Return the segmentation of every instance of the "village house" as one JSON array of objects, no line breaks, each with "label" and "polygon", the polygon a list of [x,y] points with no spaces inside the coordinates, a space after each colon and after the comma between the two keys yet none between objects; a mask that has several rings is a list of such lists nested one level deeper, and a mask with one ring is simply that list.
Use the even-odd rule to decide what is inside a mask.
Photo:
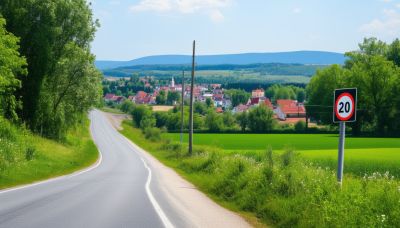
[{"label": "village house", "polygon": [[107,102],[112,102],[117,104],[121,104],[125,99],[125,97],[121,96],[117,96],[114,94],[106,94],[104,97],[104,101]]},{"label": "village house", "polygon": [[253,98],[260,98],[265,97],[265,93],[263,89],[255,89],[257,90],[253,90],[251,96]]},{"label": "village house", "polygon": [[280,120],[284,120],[292,118],[295,118],[299,120],[304,120],[305,122],[306,114],[306,110],[303,104],[298,102],[294,100],[281,99],[277,99],[277,107],[275,110],[275,112],[277,116]]},{"label": "village house", "polygon": [[239,104],[239,105],[233,108],[232,112],[235,114],[235,113],[239,113],[246,112],[249,108],[249,106],[241,104]]}]

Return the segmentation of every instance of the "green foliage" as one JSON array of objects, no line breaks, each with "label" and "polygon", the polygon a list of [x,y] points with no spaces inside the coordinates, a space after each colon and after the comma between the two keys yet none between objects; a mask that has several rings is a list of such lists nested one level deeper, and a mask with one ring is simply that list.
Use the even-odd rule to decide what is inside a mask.
[{"label": "green foliage", "polygon": [[224,92],[230,97],[232,104],[232,106],[235,107],[240,104],[246,104],[249,98],[250,98],[250,94],[243,90],[237,89],[231,89]]},{"label": "green foliage", "polygon": [[165,105],[167,101],[167,96],[165,91],[163,90],[161,90],[156,98],[156,103],[160,105]]},{"label": "green foliage", "polygon": [[236,122],[234,117],[231,112],[227,110],[223,114],[223,119],[224,125],[228,128],[233,128],[231,129],[235,128],[235,126]]},{"label": "green foliage", "polygon": [[287,99],[298,100],[299,102],[303,102],[305,98],[305,90],[302,88],[294,86],[284,86],[279,84],[275,84],[271,86],[265,91],[265,96],[274,101],[278,100],[279,99]]},{"label": "green foliage", "polygon": [[361,50],[347,53],[348,59],[344,68],[335,65],[321,71],[318,71],[307,87],[308,99],[308,112],[310,116],[326,124],[332,124],[332,94],[334,89],[344,87],[354,87],[358,88],[358,103],[357,122],[350,125],[354,134],[358,134],[362,131],[372,131],[380,135],[387,134],[395,134],[400,130],[399,117],[400,112],[396,105],[398,97],[398,81],[400,77],[400,70],[398,66],[398,60],[399,40],[395,40],[392,44],[388,45],[382,41],[373,38],[369,38],[359,45]]},{"label": "green foliage", "polygon": [[306,129],[306,123],[304,121],[300,121],[296,123],[295,126],[294,125],[296,131],[299,132],[304,132]]},{"label": "green foliage", "polygon": [[156,126],[157,128],[161,128],[166,126],[168,121],[169,113],[165,112],[154,112],[154,116],[156,120]]},{"label": "green foliage", "polygon": [[240,113],[235,115],[236,119],[237,122],[243,132],[245,131],[247,126],[248,126],[248,116],[247,112],[242,112]]},{"label": "green foliage", "polygon": [[332,124],[333,92],[336,88],[340,88],[345,87],[344,80],[347,74],[347,70],[343,69],[338,65],[333,65],[329,67],[322,70],[317,71],[316,75],[312,77],[310,82],[307,87],[308,100],[307,105],[307,111],[308,115],[320,121],[325,124]]},{"label": "green foliage", "polygon": [[140,122],[140,128],[143,130],[155,127],[156,123],[156,120],[153,115],[149,115],[144,117],[143,117]]},{"label": "green foliage", "polygon": [[222,115],[218,114],[213,110],[209,110],[205,118],[205,123],[208,129],[212,132],[218,132],[222,131],[225,127],[224,125],[224,121]]},{"label": "green foliage", "polygon": [[206,104],[205,104],[201,102],[194,102],[193,109],[194,113],[199,113],[197,114],[205,115],[207,112],[207,108]]},{"label": "green foliage", "polygon": [[132,101],[128,100],[126,100],[121,104],[120,109],[121,111],[125,113],[131,113],[135,107],[135,105]]},{"label": "green foliage", "polygon": [[14,93],[21,87],[21,83],[20,79],[26,76],[27,72],[26,67],[27,63],[25,58],[21,57],[19,52],[19,39],[12,34],[5,30],[5,21],[0,15],[0,115],[2,115],[9,119],[16,120],[18,119],[17,113],[17,109],[20,108],[21,103],[16,97]]},{"label": "green foliage", "polygon": [[167,103],[171,105],[173,105],[180,102],[181,97],[181,93],[174,91],[169,91],[167,97]]},{"label": "green foliage", "polygon": [[250,110],[248,114],[248,125],[251,131],[260,133],[261,132],[266,132],[271,131],[274,127],[276,121],[273,117],[273,111],[268,108],[264,105],[260,105]]},{"label": "green foliage", "polygon": [[137,127],[141,127],[141,121],[146,118],[150,118],[152,116],[152,112],[149,107],[148,107],[144,105],[137,105],[132,111],[131,113],[133,121],[133,122]]},{"label": "green foliage", "polygon": [[212,108],[214,105],[213,100],[212,102],[211,98],[207,98],[205,102],[205,103],[207,107],[208,108]]},{"label": "green foliage", "polygon": [[145,138],[153,142],[160,141],[161,139],[161,130],[159,128],[151,127],[147,127],[149,128],[145,128],[144,131]]},{"label": "green foliage", "polygon": [[[66,0],[23,0],[19,1],[5,0],[0,2],[0,12],[7,21],[6,29],[20,38],[21,54],[26,57],[28,65],[28,76],[21,78],[22,88],[14,93],[18,97],[23,97],[23,109],[19,114],[31,129],[52,138],[61,139],[70,128],[77,124],[82,114],[86,114],[89,108],[100,100],[102,89],[100,85],[101,75],[94,66],[94,57],[90,52],[90,43],[93,41],[98,22],[93,20],[92,13],[86,0],[78,0],[74,1]],[[17,66],[21,64],[21,60],[16,60]]]}]

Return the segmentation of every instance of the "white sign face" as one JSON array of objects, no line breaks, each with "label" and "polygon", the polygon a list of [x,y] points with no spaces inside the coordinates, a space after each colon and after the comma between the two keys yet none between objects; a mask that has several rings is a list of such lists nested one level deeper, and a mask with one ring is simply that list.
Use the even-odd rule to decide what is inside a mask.
[{"label": "white sign face", "polygon": [[337,98],[335,106],[335,113],[337,118],[342,121],[346,121],[350,119],[353,115],[355,110],[355,103],[354,99],[352,95],[348,93],[343,93]]}]

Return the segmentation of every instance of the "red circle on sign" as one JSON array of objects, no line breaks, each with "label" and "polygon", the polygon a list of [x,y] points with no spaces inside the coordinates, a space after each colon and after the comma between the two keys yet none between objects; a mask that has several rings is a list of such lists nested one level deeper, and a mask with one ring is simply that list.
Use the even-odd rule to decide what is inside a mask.
[{"label": "red circle on sign", "polygon": [[[354,114],[355,110],[354,104],[355,106],[355,104],[353,96],[349,93],[341,93],[336,100],[335,107],[335,114],[338,119],[342,121],[346,121],[352,118]],[[344,118],[339,115],[337,105],[338,107],[338,103],[341,98],[343,97],[345,96],[349,97],[352,103],[352,109],[351,114],[347,117]]]}]

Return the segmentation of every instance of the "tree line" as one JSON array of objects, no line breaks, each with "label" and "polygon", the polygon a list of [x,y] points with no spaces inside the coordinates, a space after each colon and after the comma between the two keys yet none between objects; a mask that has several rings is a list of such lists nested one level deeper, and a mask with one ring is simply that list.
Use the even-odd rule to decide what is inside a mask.
[{"label": "tree line", "polygon": [[99,25],[98,21],[94,20],[90,5],[86,0],[1,0],[0,6],[0,93],[1,113],[7,118],[16,122],[23,122],[33,131],[50,138],[61,139],[71,126],[75,125],[89,109],[92,106],[100,101],[102,91],[101,84],[101,74],[94,66],[95,56],[91,54],[90,45],[94,38],[95,32]]},{"label": "tree line", "polygon": [[[196,130],[211,132],[215,133],[222,132],[240,132],[265,133],[277,130],[278,131],[288,131],[286,130],[301,132],[305,131],[305,122],[301,121],[294,126],[284,125],[280,125],[274,117],[273,111],[263,104],[252,108],[248,112],[234,113],[227,110],[223,113],[217,113],[212,105],[200,102],[195,102],[194,107],[193,128]],[[151,131],[155,131],[152,128],[164,129],[164,131],[175,132],[181,130],[181,110],[180,106],[176,106],[168,112],[153,112],[151,106],[143,105],[137,105],[129,101],[126,101],[119,106],[122,111],[131,115],[132,117],[134,126],[142,129],[144,133]],[[185,131],[189,126],[189,107],[184,105],[184,117],[183,122]]]},{"label": "tree line", "polygon": [[333,91],[338,88],[349,88],[354,87],[358,88],[358,99],[357,122],[348,125],[352,128],[353,133],[357,135],[363,132],[370,132],[381,135],[390,135],[399,134],[400,130],[400,40],[396,39],[392,43],[388,44],[375,38],[366,38],[359,45],[359,50],[346,53],[347,60],[344,66],[337,65],[333,65],[322,70],[318,70],[307,87],[307,109],[308,115],[320,123],[325,124],[332,124],[333,96]]}]

